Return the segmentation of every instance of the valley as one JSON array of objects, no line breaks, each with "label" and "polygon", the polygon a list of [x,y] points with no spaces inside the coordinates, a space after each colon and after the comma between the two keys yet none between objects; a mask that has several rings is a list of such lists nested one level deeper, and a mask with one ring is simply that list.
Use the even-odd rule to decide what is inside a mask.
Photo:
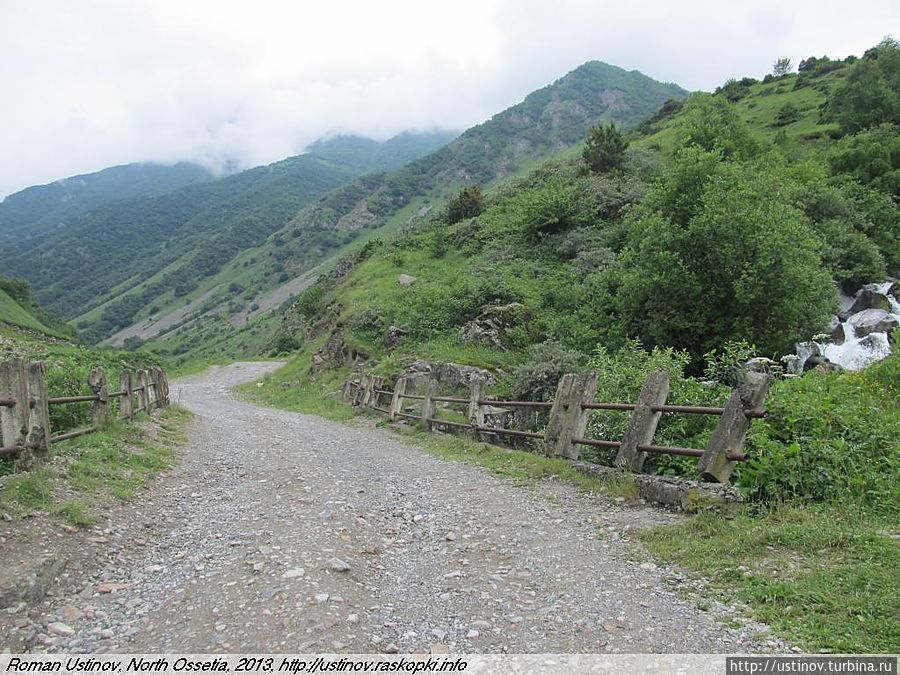
[{"label": "valley", "polygon": [[[339,132],[310,144],[301,155],[219,177],[196,164],[121,166],[22,190],[0,204],[0,357],[45,361],[56,392],[83,397],[90,369],[166,366],[178,380],[174,418],[150,419],[140,433],[109,429],[108,447],[152,447],[157,433],[173,448],[134,499],[112,505],[98,496],[114,472],[71,487],[65,456],[32,473],[0,457],[0,517],[23,537],[100,538],[97,557],[73,574],[64,590],[2,616],[10,649],[42,651],[371,651],[387,653],[524,652],[882,653],[898,645],[900,366],[900,43],[888,37],[858,56],[779,61],[763,78],[728,79],[712,92],[695,92],[599,61],[589,61],[464,132],[406,131],[382,141]],[[708,489],[731,497],[663,510],[643,497],[616,454],[629,437],[641,452],[640,479],[699,490],[696,454],[721,433],[739,440],[721,452],[730,474]],[[377,398],[409,385],[407,417],[391,422],[346,394],[349,381]],[[553,451],[550,414],[570,423],[575,453]],[[462,432],[430,434],[432,413]],[[509,438],[484,425],[484,414],[503,424]],[[83,423],[88,411],[55,413]],[[749,381],[762,397],[750,407]]]}]

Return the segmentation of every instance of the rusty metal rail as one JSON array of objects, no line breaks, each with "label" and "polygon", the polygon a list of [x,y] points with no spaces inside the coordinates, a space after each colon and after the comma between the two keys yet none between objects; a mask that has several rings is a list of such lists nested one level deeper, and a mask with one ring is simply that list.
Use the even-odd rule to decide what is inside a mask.
[{"label": "rusty metal rail", "polygon": [[[698,449],[673,446],[663,446],[642,444],[637,446],[637,450],[653,454],[668,454],[681,456],[698,457],[702,457],[704,451]],[[572,443],[580,445],[614,449],[619,449],[621,442],[592,439],[577,438],[572,438]],[[728,459],[732,461],[746,461],[750,458],[744,454],[738,455],[728,455]]]},{"label": "rusty metal rail", "polygon": [[98,430],[98,427],[91,427],[80,429],[52,436],[50,440],[53,443],[62,441],[86,435],[94,432]]},{"label": "rusty metal rail", "polygon": [[16,399],[10,398],[4,398],[0,400],[0,407],[14,407],[16,404]]},{"label": "rusty metal rail", "polygon": [[447,397],[435,396],[430,400],[439,402],[458,403],[467,403],[471,402],[469,398],[453,397]]},{"label": "rusty metal rail", "polygon": [[25,449],[21,446],[15,445],[17,446],[4,446],[0,447],[0,457],[7,456],[11,456],[21,452]]},{"label": "rusty metal rail", "polygon": [[608,448],[616,449],[620,447],[621,443],[613,441],[609,441],[574,437],[570,440],[573,444],[584,445],[595,447]]},{"label": "rusty metal rail", "polygon": [[478,400],[478,405],[490,405],[500,407],[521,407],[544,408],[551,408],[554,402],[524,401],[508,401],[492,399]]},{"label": "rusty metal rail", "polygon": [[[663,404],[665,405],[654,405],[649,407],[653,412],[674,413],[708,415],[716,415],[721,416],[725,409],[724,407],[704,406],[676,405]],[[588,410],[634,411],[638,405],[634,404],[618,403],[604,403],[597,402],[593,403],[581,403],[582,409]],[[761,410],[754,410],[745,412],[746,417],[751,418],[766,418],[766,412]]]},{"label": "rusty metal rail", "polygon": [[83,395],[81,396],[53,397],[47,398],[48,404],[65,404],[81,402],[87,402],[100,401],[100,395]]},{"label": "rusty metal rail", "polygon": [[373,409],[384,413],[387,414],[388,414],[391,412],[387,409],[386,409],[376,406],[372,406]]},{"label": "rusty metal rail", "polygon": [[423,416],[417,415],[415,415],[403,412],[397,412],[396,415],[403,418],[410,419],[421,420]]}]

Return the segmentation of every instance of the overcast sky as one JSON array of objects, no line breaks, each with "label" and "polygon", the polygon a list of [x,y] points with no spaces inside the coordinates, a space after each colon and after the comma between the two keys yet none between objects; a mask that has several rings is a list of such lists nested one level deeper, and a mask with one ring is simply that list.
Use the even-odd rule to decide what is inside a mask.
[{"label": "overcast sky", "polygon": [[584,0],[327,1],[129,0],[0,0],[0,197],[26,186],[133,161],[197,161],[217,169],[230,159],[245,168],[296,154],[318,137],[340,131],[383,138],[405,129],[462,129],[482,121],[589,59],[601,60],[691,89],[713,89],[730,77],[763,76],[777,57],[788,56],[796,63],[810,54],[838,57],[861,53],[888,34],[900,35],[900,3],[895,0],[722,2],[655,0],[588,1]]}]

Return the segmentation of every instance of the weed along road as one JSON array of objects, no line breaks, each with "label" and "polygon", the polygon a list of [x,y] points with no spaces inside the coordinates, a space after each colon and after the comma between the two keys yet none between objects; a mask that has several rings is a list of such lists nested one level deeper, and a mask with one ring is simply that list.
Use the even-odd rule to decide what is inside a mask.
[{"label": "weed along road", "polygon": [[621,505],[611,498],[586,495],[552,480],[522,486],[471,465],[440,460],[364,420],[352,426],[237,401],[228,389],[277,368],[274,363],[237,363],[172,383],[172,398],[196,414],[181,464],[130,505],[120,508],[100,528],[105,549],[100,568],[70,571],[69,583],[37,607],[40,629],[29,648],[39,652],[202,652],[776,652],[788,649],[761,625],[737,622],[732,609],[697,597],[690,582],[650,561],[631,535],[635,530],[673,521],[677,516],[658,509]]}]

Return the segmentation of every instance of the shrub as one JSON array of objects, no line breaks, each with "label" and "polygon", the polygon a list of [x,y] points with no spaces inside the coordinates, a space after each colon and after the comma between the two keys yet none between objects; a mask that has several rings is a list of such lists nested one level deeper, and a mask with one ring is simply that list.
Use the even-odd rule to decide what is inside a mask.
[{"label": "shrub", "polygon": [[465,219],[471,218],[479,215],[484,211],[485,205],[485,200],[480,188],[476,185],[472,185],[464,188],[448,202],[447,209],[447,220],[448,224],[453,224]]},{"label": "shrub", "polygon": [[[699,381],[685,376],[685,370],[690,361],[690,354],[670,348],[654,348],[649,352],[637,341],[629,341],[624,347],[612,352],[601,346],[596,349],[588,363],[588,368],[598,373],[597,401],[615,403],[633,403],[637,401],[646,378],[652,372],[662,370],[669,374],[670,387],[669,402],[680,404],[705,405],[719,405],[727,399],[730,389],[720,386],[706,386]],[[715,425],[715,419],[707,416],[666,414],[662,416],[654,438],[655,444],[686,446],[703,449]],[[594,411],[589,422],[590,437],[606,440],[621,440],[630,419],[629,414],[616,411]],[[647,457],[646,466],[649,472],[694,474],[695,460],[665,455]],[[604,463],[611,463],[614,452],[585,453]]]},{"label": "shrub", "polygon": [[800,118],[800,110],[793,103],[787,102],[778,111],[776,115],[775,122],[775,126],[785,126],[794,122]]},{"label": "shrub", "polygon": [[748,453],[752,459],[737,469],[736,482],[752,499],[766,503],[797,499],[807,501],[843,501],[865,505],[896,516],[900,502],[897,485],[897,469],[900,464],[900,401],[900,355],[895,354],[859,372],[826,374],[812,371],[802,377],[775,382],[766,405],[768,419],[755,422],[748,437]]},{"label": "shrub", "polygon": [[514,376],[515,384],[513,394],[515,398],[522,400],[546,401],[552,399],[557,389],[559,381],[564,374],[580,372],[584,369],[584,354],[566,348],[556,340],[548,340],[531,348],[528,361],[517,367]]},{"label": "shrub", "polygon": [[582,158],[592,172],[599,173],[605,173],[622,167],[625,159],[625,153],[628,143],[612,122],[608,124],[597,124],[590,127],[588,136],[582,154]]}]

